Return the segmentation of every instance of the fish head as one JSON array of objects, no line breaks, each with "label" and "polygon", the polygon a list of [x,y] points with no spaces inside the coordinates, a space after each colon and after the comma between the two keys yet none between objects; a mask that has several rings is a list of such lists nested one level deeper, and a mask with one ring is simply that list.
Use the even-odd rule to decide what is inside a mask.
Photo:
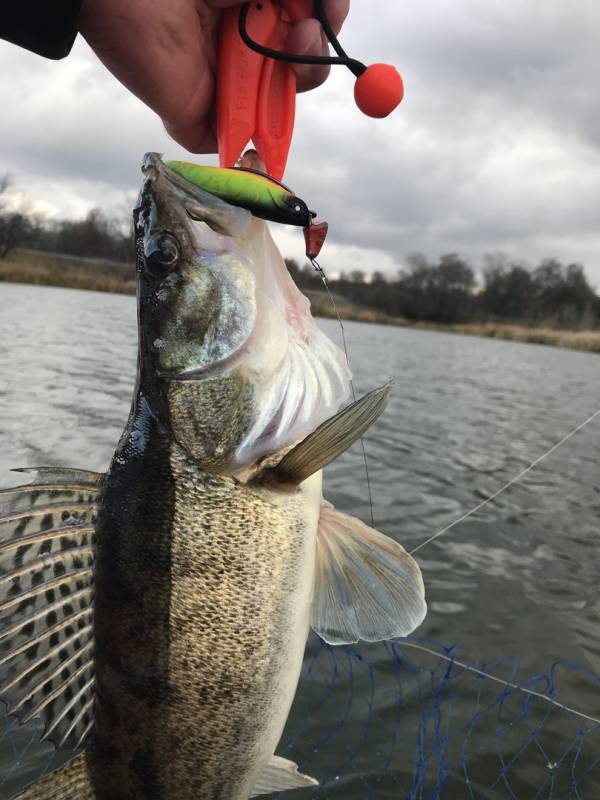
[{"label": "fish head", "polygon": [[348,396],[350,374],[343,354],[319,330],[312,319],[308,302],[295,286],[263,220],[190,182],[167,167],[158,154],[146,154],[143,164],[144,181],[135,213],[140,353],[140,383],[151,382],[160,386],[161,407],[154,411],[163,415],[179,445],[204,469],[234,474],[306,435],[340,407]]},{"label": "fish head", "polygon": [[257,312],[252,273],[236,248],[236,243],[243,240],[251,223],[251,214],[244,209],[232,206],[181,178],[164,166],[159,155],[146,154],[143,166],[145,179],[136,211],[137,256],[140,303],[140,331],[145,351],[159,375],[170,380],[196,380],[210,373],[233,357],[245,343],[253,330]]}]

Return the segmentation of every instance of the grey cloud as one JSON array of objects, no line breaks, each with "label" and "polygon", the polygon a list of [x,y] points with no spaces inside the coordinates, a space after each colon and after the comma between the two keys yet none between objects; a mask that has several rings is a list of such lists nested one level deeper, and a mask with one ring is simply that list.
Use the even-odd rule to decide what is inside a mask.
[{"label": "grey cloud", "polygon": [[[500,250],[532,262],[548,255],[585,263],[593,282],[600,285],[600,96],[596,76],[600,71],[597,32],[600,28],[600,5],[591,0],[568,4],[561,0],[489,0],[481,4],[470,0],[428,0],[419,4],[353,0],[351,15],[341,37],[349,53],[368,62],[386,60],[397,64],[405,77],[406,99],[398,111],[385,121],[365,119],[352,103],[353,77],[339,67],[324,87],[299,98],[296,129],[286,181],[331,223],[330,239],[323,259],[335,271],[356,266],[396,271],[409,251],[421,250],[431,256],[457,249],[479,264],[485,253]],[[141,153],[152,148],[180,158],[186,155],[168,139],[157,119],[104,71],[84,44],[79,43],[72,57],[57,65],[5,45],[0,45],[1,105],[0,172],[9,169],[23,186],[43,195],[48,187],[48,202],[66,208],[114,204],[118,195],[137,188]],[[301,239],[282,235],[279,239],[296,254]]]}]

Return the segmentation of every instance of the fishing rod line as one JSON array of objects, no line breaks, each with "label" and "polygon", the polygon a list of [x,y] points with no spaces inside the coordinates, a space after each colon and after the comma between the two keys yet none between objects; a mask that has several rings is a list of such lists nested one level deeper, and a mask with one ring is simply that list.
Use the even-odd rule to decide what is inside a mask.
[{"label": "fishing rod line", "polygon": [[393,640],[393,645],[405,647],[421,651],[456,665],[460,668],[512,689],[543,700],[573,715],[591,722],[600,726],[600,719],[585,713],[566,705],[544,693],[529,689],[513,682],[504,680],[471,665],[462,662],[450,656],[438,652],[430,648],[411,642],[399,640]]},{"label": "fishing rod line", "polygon": [[583,422],[570,431],[557,442],[548,450],[532,462],[517,475],[492,494],[487,497],[468,512],[462,515],[444,528],[424,541],[409,552],[412,555],[442,536],[459,524],[464,521],[499,497],[504,492],[520,480],[579,432],[598,417],[600,414],[600,409],[598,409]]},{"label": "fishing rod line", "polygon": [[[323,283],[341,330],[342,341],[347,365],[351,373],[352,372],[344,326],[334,297],[330,289],[326,275],[322,267],[315,258],[311,258],[310,260],[313,267],[320,277]],[[374,513],[374,509],[370,476],[366,451],[364,436],[360,436],[360,440],[363,457],[370,510],[371,526],[375,528]],[[350,384],[353,401],[356,402],[356,395],[353,377],[351,374]]]}]

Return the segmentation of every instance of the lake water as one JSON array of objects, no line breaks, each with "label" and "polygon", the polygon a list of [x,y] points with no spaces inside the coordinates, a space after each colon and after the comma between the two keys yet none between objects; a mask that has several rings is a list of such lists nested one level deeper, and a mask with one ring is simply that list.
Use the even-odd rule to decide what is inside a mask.
[{"label": "lake water", "polygon": [[[459,671],[429,654],[378,645],[333,652],[310,639],[306,674],[280,750],[324,782],[320,790],[289,795],[300,798],[475,798],[600,797],[600,733],[590,722],[517,692],[500,699],[503,686]],[[600,407],[600,356],[545,347],[355,323],[344,323],[359,394],[392,379],[395,384],[388,411],[366,438],[376,526],[410,550],[478,504]],[[431,650],[456,644],[460,661],[480,664],[501,679],[519,682],[548,671],[561,659],[600,673],[599,532],[600,492],[600,421],[599,417],[494,502],[419,552],[430,612],[418,635]],[[49,464],[104,470],[127,418],[135,370],[136,334],[135,301],[131,297],[0,283],[0,484],[15,483],[10,467]],[[356,446],[326,471],[326,496],[340,509],[369,521],[369,505],[361,448]],[[578,666],[555,666],[555,695],[565,704],[600,718],[600,683]],[[32,747],[17,768],[14,763],[31,738],[12,726],[3,733],[3,763],[10,776],[0,787],[8,798],[12,787],[38,771],[44,759]],[[338,342],[341,334],[336,322],[322,321],[325,331]],[[540,677],[528,685],[539,692],[549,688]]]}]

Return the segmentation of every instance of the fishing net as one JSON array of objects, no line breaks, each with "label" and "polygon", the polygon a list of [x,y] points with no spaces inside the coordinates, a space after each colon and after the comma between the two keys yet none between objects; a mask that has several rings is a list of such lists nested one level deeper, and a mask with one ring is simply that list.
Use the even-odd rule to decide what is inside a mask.
[{"label": "fishing net", "polygon": [[318,798],[396,798],[420,800],[490,798],[514,798],[530,800],[541,798],[600,798],[600,724],[573,713],[561,701],[562,689],[571,696],[599,697],[600,677],[581,665],[565,661],[554,662],[547,673],[524,678],[517,658],[506,658],[492,665],[459,663],[457,649],[412,638],[395,643],[335,648],[311,640],[301,687],[279,753],[298,762],[301,770],[321,780],[319,787],[303,795]]},{"label": "fishing net", "polygon": [[[507,658],[490,665],[460,662],[457,649],[414,638],[390,643],[332,648],[311,636],[299,690],[278,753],[299,763],[301,770],[321,781],[317,788],[292,793],[297,798],[391,799],[414,800],[509,798],[528,800],[574,798],[594,800],[600,796],[600,725],[593,720],[594,709],[576,704],[579,698],[600,697],[600,677],[578,663],[557,660],[544,675],[522,676],[518,659]],[[0,745],[0,797],[4,800],[13,796],[21,787],[56,767],[64,758],[41,741],[38,725],[21,726],[5,717]],[[567,709],[566,696],[571,706],[590,718]]]}]

